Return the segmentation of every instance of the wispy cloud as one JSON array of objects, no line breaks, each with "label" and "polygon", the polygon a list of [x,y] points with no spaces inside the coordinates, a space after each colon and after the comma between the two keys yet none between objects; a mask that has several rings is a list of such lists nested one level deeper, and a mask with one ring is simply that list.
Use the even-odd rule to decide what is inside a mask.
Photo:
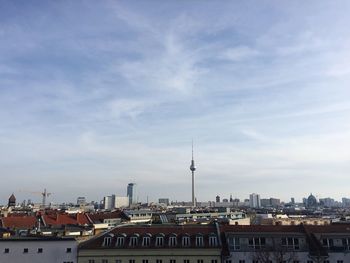
[{"label": "wispy cloud", "polygon": [[[95,3],[87,1],[26,5],[17,8],[12,1],[4,1],[0,10],[0,102],[0,162],[0,173],[9,177],[8,186],[11,192],[25,184],[32,187],[48,188],[57,194],[56,201],[75,198],[72,189],[66,189],[61,180],[75,178],[77,192],[96,200],[113,191],[124,195],[126,182],[133,181],[139,183],[140,199],[168,196],[175,200],[190,199],[188,160],[190,159],[190,139],[195,138],[198,167],[198,200],[209,200],[219,193],[243,198],[254,191],[266,196],[289,198],[291,194],[298,198],[312,191],[340,197],[347,194],[345,184],[349,170],[349,117],[350,103],[348,51],[349,31],[348,4],[309,2],[303,6],[266,1],[258,4],[248,1],[243,3],[223,2],[219,5],[206,1],[202,4],[167,2],[158,3],[114,2]],[[340,184],[334,179],[330,185],[314,183],[326,181],[330,176],[344,183]],[[290,194],[281,190],[286,184],[297,190]],[[174,191],[172,195],[166,189],[170,182]],[[296,185],[301,179],[304,183],[302,187]]]}]

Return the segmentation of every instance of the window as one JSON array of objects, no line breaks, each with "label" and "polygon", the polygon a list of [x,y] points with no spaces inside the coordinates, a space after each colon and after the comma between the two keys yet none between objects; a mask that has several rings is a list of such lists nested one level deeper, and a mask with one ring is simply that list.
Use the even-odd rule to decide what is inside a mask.
[{"label": "window", "polygon": [[66,248],[66,253],[71,253],[72,251],[72,249],[70,248]]},{"label": "window", "polygon": [[218,242],[217,241],[217,237],[215,236],[210,236],[209,239],[209,246],[215,247],[215,245],[216,247]]},{"label": "window", "polygon": [[300,246],[299,248],[299,240],[298,238],[286,237],[284,238],[282,238],[282,247],[284,247],[288,249],[299,250]]},{"label": "window", "polygon": [[225,263],[232,263],[232,260],[226,260]]},{"label": "window", "polygon": [[116,261],[115,259],[115,263],[122,263],[122,260],[117,259]]},{"label": "window", "polygon": [[176,236],[170,236],[169,239],[169,246],[173,246],[172,247],[177,245],[177,240]]},{"label": "window", "polygon": [[149,260],[146,259],[142,260],[142,263],[148,263],[148,261]]},{"label": "window", "polygon": [[188,236],[183,236],[182,239],[182,246],[186,247],[190,246],[190,237]]},{"label": "window", "polygon": [[5,248],[4,251],[4,253],[9,253],[10,251],[10,249],[9,248]]},{"label": "window", "polygon": [[119,247],[123,247],[124,246],[125,238],[126,237],[117,237],[116,246]]},{"label": "window", "polygon": [[37,253],[43,253],[43,248],[38,248]]},{"label": "window", "polygon": [[186,259],[182,262],[185,263],[190,263],[190,260]]},{"label": "window", "polygon": [[28,248],[24,248],[23,251],[23,253],[28,253],[29,249],[28,251]]},{"label": "window", "polygon": [[252,263],[259,263],[258,260],[253,260]]},{"label": "window", "polygon": [[237,237],[229,237],[228,242],[231,249],[236,250],[240,250],[240,239]]},{"label": "window", "polygon": [[145,247],[150,245],[150,237],[149,236],[145,236],[144,238],[143,236],[142,245],[142,246],[146,246]]},{"label": "window", "polygon": [[215,259],[211,260],[211,263],[217,263],[217,261],[218,260]]},{"label": "window", "polygon": [[171,258],[170,263],[176,263],[176,260],[172,259]]},{"label": "window", "polygon": [[322,263],[330,263],[330,261],[328,260],[324,260],[324,262]]},{"label": "window", "polygon": [[333,239],[327,238],[323,238],[322,241],[322,245],[325,247],[329,248],[333,248]]},{"label": "window", "polygon": [[88,263],[95,263],[95,260],[94,259],[90,259],[89,261],[88,259]]},{"label": "window", "polygon": [[196,246],[199,247],[203,246],[204,245],[203,240],[203,236],[196,236]]},{"label": "window", "polygon": [[129,263],[135,263],[135,259],[131,259],[130,258]]},{"label": "window", "polygon": [[298,260],[294,260],[293,263],[299,263],[299,261]]},{"label": "window", "polygon": [[313,261],[311,260],[307,260],[307,263],[313,263]]},{"label": "window", "polygon": [[157,263],[162,263],[162,260],[161,259],[157,259],[156,262]]},{"label": "window", "polygon": [[249,247],[253,248],[258,250],[265,247],[265,238],[263,237],[258,237],[254,238],[249,238]]},{"label": "window", "polygon": [[350,238],[343,238],[342,240],[342,244],[345,250],[350,250]]},{"label": "window", "polygon": [[129,246],[133,247],[137,246],[138,240],[139,239],[135,236],[134,236],[130,238]]},{"label": "window", "polygon": [[112,238],[110,237],[105,237],[103,241],[103,245],[101,246],[110,246],[111,244],[111,242]]},{"label": "window", "polygon": [[197,263],[203,263],[203,259],[199,259],[198,258]]},{"label": "window", "polygon": [[102,263],[108,263],[108,260],[106,259],[102,259]]},{"label": "window", "polygon": [[239,260],[239,263],[245,263],[245,260]]},{"label": "window", "polygon": [[337,260],[337,263],[343,263],[343,260]]},{"label": "window", "polygon": [[164,237],[163,236],[160,236],[156,237],[156,246],[158,246],[159,247],[164,245]]}]

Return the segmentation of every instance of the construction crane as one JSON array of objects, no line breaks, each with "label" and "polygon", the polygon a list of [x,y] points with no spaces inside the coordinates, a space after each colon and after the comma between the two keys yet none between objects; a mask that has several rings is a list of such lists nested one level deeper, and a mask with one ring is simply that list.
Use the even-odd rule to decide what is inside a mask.
[{"label": "construction crane", "polygon": [[22,191],[20,192],[25,192],[33,194],[40,195],[42,196],[42,209],[45,209],[46,207],[46,201],[47,197],[48,197],[54,193],[51,193],[47,192],[46,187],[43,192],[38,192],[40,191],[35,192],[31,191]]}]

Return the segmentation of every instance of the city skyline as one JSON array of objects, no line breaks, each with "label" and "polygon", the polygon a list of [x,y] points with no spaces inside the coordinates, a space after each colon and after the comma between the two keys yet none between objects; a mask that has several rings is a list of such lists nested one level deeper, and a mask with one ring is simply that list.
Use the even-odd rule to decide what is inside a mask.
[{"label": "city skyline", "polygon": [[64,1],[56,2],[3,0],[0,5],[0,175],[7,188],[0,193],[0,200],[6,200],[13,191],[21,200],[21,191],[42,191],[45,187],[54,194],[50,198],[62,203],[83,195],[97,201],[107,194],[124,193],[126,184],[137,182],[140,200],[160,198],[191,200],[191,173],[188,168],[191,157],[191,138],[195,141],[196,180],[195,193],[198,201],[214,200],[218,192],[241,198],[255,192],[259,194],[288,200],[292,197],[300,200],[311,192],[322,197],[332,197],[338,200],[350,196],[347,186],[350,182],[350,29],[350,3],[346,1],[328,2],[324,1],[290,2],[223,1],[219,4],[209,1],[102,1]]}]

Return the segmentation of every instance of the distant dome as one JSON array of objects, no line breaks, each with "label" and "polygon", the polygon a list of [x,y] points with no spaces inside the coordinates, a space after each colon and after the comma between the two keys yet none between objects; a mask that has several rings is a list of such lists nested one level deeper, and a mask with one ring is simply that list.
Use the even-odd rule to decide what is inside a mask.
[{"label": "distant dome", "polygon": [[316,207],[317,205],[317,201],[316,197],[311,194],[310,194],[307,200],[307,207]]}]

